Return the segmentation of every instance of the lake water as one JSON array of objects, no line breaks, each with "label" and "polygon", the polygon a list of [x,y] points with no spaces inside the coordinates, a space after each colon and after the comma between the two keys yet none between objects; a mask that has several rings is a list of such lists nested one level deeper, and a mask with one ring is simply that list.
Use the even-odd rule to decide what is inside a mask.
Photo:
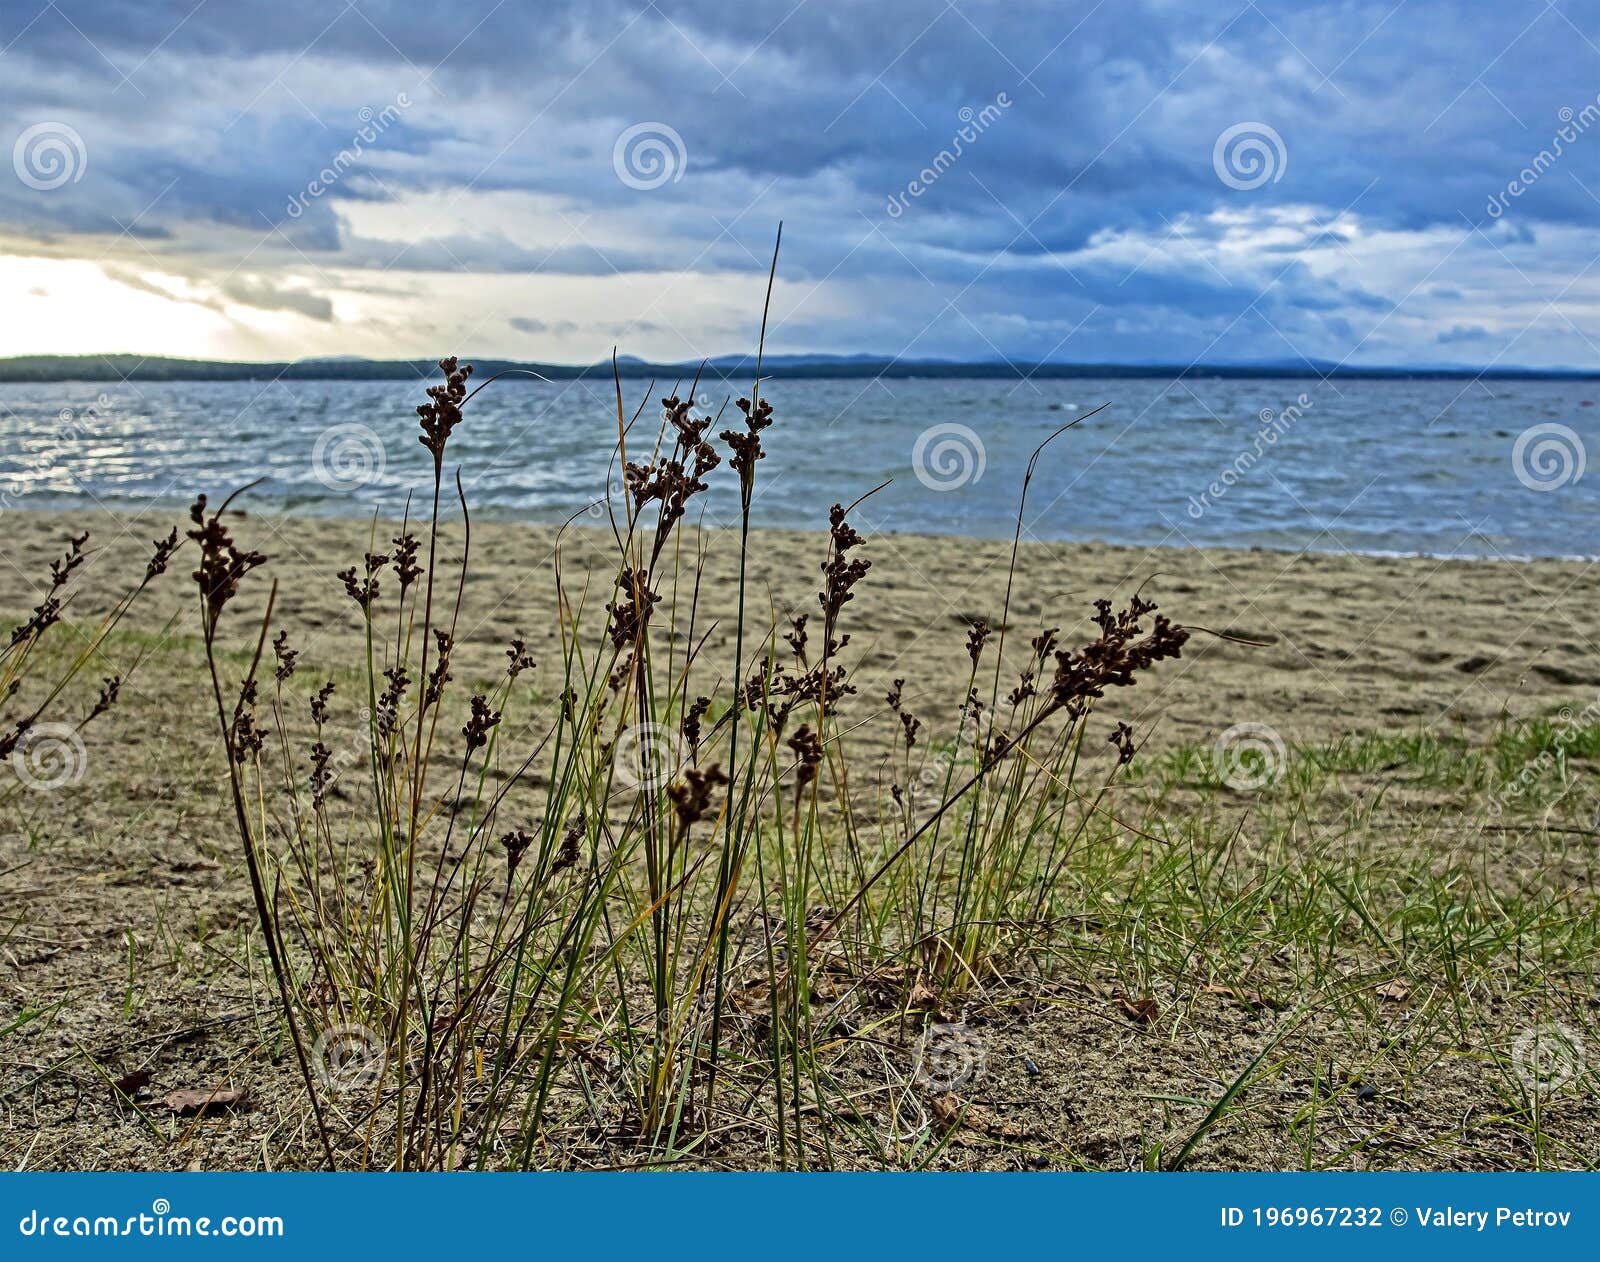
[{"label": "lake water", "polygon": [[[1055,441],[1039,464],[1024,517],[1032,537],[1175,546],[1190,544],[1456,556],[1592,556],[1600,552],[1600,471],[1580,473],[1600,434],[1600,382],[1195,380],[775,380],[764,389],[776,409],[754,511],[758,526],[824,527],[827,507],[893,480],[854,515],[872,529],[1010,537],[1028,455],[1053,429],[1103,403],[1109,407]],[[215,496],[264,477],[248,499],[255,510],[346,515],[395,514],[428,480],[429,458],[415,438],[423,382],[280,382],[0,385],[0,511],[101,506],[120,512],[186,504],[198,490]],[[503,380],[476,396],[450,447],[476,517],[556,522],[604,498],[617,425],[610,383]],[[712,519],[731,520],[737,501],[727,465],[713,473]],[[630,457],[649,450],[660,414],[652,403],[630,434]],[[623,382],[630,410],[646,398],[646,381]],[[739,420],[730,405],[716,431]]]}]

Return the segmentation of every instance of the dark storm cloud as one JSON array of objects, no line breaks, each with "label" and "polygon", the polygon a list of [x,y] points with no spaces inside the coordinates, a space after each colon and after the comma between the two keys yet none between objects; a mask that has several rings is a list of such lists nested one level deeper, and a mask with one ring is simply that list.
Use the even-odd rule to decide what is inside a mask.
[{"label": "dark storm cloud", "polygon": [[[0,125],[9,138],[46,119],[66,122],[84,138],[87,176],[43,197],[19,181],[0,184],[0,227],[56,251],[75,235],[105,234],[221,249],[214,235],[232,231],[325,268],[611,276],[650,270],[764,270],[774,220],[786,218],[785,275],[800,283],[903,284],[885,302],[933,285],[936,301],[1006,338],[1004,353],[1043,353],[1067,324],[1098,308],[1159,333],[1175,310],[1195,327],[1194,346],[1246,315],[1323,340],[1307,353],[1339,354],[1332,331],[1382,320],[1408,292],[1376,293],[1369,277],[1334,281],[1296,260],[1312,251],[1353,258],[1360,233],[1426,234],[1482,226],[1463,258],[1539,245],[1552,230],[1591,231],[1600,194],[1600,127],[1584,122],[1600,91],[1600,3],[1500,7],[1476,3],[961,3],[468,3],[445,9],[421,2],[147,3],[24,0],[7,8]],[[683,143],[682,177],[644,191],[614,173],[611,146],[625,126],[666,123]],[[1212,146],[1228,127],[1264,122],[1282,141],[1275,178],[1245,189],[1218,177]],[[535,196],[558,219],[552,238],[532,242],[482,208],[499,194]],[[351,208],[428,200],[428,207],[377,241],[351,229]],[[1174,246],[1199,240],[1221,252],[1229,213],[1258,237],[1249,248],[1199,265]],[[1317,221],[1276,237],[1256,220],[1280,207],[1315,207]],[[1108,231],[1141,241],[1105,257]],[[1476,313],[1460,310],[1446,327],[1476,330]],[[863,314],[860,329],[883,337],[884,324]],[[1446,286],[1423,295],[1448,309]]]}]

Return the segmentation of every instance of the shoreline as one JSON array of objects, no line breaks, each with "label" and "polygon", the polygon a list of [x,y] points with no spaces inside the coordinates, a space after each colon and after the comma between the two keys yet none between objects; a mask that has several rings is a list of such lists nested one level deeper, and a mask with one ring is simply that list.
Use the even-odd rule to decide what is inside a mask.
[{"label": "shoreline", "polygon": [[[1589,579],[1592,562],[1545,558],[1524,562],[1212,548],[1158,549],[1091,543],[1024,541],[1011,598],[1007,677],[1033,634],[1059,626],[1064,644],[1089,637],[1095,598],[1122,600],[1140,590],[1174,620],[1200,629],[1173,670],[1106,697],[1103,710],[1167,741],[1209,746],[1232,724],[1265,722],[1291,741],[1395,729],[1486,731],[1503,718],[1545,717],[1564,706],[1587,707],[1600,693],[1600,661],[1586,630],[1600,621],[1600,584]],[[1011,540],[874,532],[862,526],[871,568],[843,616],[864,713],[899,676],[935,728],[944,725],[966,693],[966,631],[979,618],[998,628],[1004,614]],[[608,530],[482,520],[473,515],[472,564],[463,604],[463,664],[493,664],[511,636],[523,635],[548,659],[556,646],[554,557],[558,534],[568,599],[585,602],[586,635],[600,635],[614,564]],[[398,523],[326,516],[241,516],[238,536],[274,559],[253,583],[255,599],[278,576],[280,623],[333,660],[354,651],[359,621],[335,574],[359,560],[375,535],[382,551]],[[185,518],[163,509],[127,521],[99,513],[37,511],[9,516],[0,555],[19,578],[0,612],[22,614],[69,534],[88,529],[97,552],[78,580],[91,597],[111,592],[142,566],[151,540]],[[759,633],[815,608],[824,533],[758,528],[750,535],[750,607]],[[708,549],[701,604],[712,655],[731,645],[737,556],[719,531],[688,531]],[[143,617],[189,617],[187,567],[177,564]],[[446,523],[443,538],[459,538],[459,523]]]},{"label": "shoreline", "polygon": [[[1321,548],[1255,543],[1140,543],[1100,537],[1046,537],[1024,533],[1022,546],[1063,547],[1134,553],[1199,553],[1234,556],[1265,555],[1287,558],[1298,556],[1466,564],[1542,566],[1548,564],[1591,566],[1600,563],[1600,552],[1539,554],[1502,552],[1470,553],[1399,549]],[[78,507],[0,505],[0,520],[9,515],[63,521],[124,518],[141,521],[170,515],[175,520],[186,516],[191,499],[151,500],[134,506],[90,502]],[[563,528],[605,530],[604,519],[583,508],[565,518],[530,516],[491,507],[471,509],[472,525],[545,531]],[[308,505],[239,510],[240,517],[272,521],[339,523],[364,528],[373,521],[398,526],[402,519],[398,514],[355,515],[336,511],[321,511]],[[1013,535],[895,529],[871,526],[869,536],[929,545],[970,543],[988,546],[1010,545]],[[809,528],[752,523],[751,535],[823,536],[823,527]],[[453,525],[461,521],[459,510],[441,511],[441,521]],[[735,528],[723,525],[702,527],[708,532]]]}]

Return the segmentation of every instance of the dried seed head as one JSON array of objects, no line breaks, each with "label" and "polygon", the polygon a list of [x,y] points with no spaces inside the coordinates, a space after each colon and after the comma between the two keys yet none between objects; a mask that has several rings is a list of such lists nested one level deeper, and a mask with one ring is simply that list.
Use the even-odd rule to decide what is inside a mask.
[{"label": "dried seed head", "polygon": [[120,676],[112,676],[104,678],[99,695],[89,714],[85,718],[84,723],[88,722],[109,710],[115,703],[118,697],[122,680]]},{"label": "dried seed head", "polygon": [[419,441],[433,454],[436,472],[441,466],[445,447],[454,428],[462,419],[461,407],[466,397],[466,383],[473,370],[471,365],[458,366],[457,358],[452,356],[440,361],[439,367],[446,379],[443,385],[430,386],[427,390],[430,402],[417,408],[422,432]]},{"label": "dried seed head", "polygon": [[62,559],[51,562],[52,589],[57,590],[65,586],[72,575],[86,560],[85,546],[90,535],[86,532],[79,536],[69,538],[69,549]]},{"label": "dried seed head", "polygon": [[394,552],[393,568],[399,582],[402,596],[421,574],[421,570],[417,562],[419,544],[417,539],[413,534],[407,533],[393,539]]},{"label": "dried seed head", "polygon": [[823,754],[821,741],[808,724],[802,724],[790,737],[786,743],[797,759],[796,781],[797,791],[814,780]]},{"label": "dried seed head", "polygon": [[1051,702],[1054,707],[1073,706],[1087,699],[1102,697],[1107,687],[1121,687],[1134,685],[1136,673],[1163,659],[1179,657],[1189,635],[1188,629],[1171,623],[1165,616],[1157,615],[1149,635],[1142,635],[1141,619],[1157,607],[1135,595],[1126,609],[1113,613],[1108,599],[1095,601],[1095,621],[1101,630],[1098,638],[1077,651],[1055,651],[1057,666],[1051,685]]},{"label": "dried seed head", "polygon": [[792,618],[790,631],[786,633],[785,638],[796,658],[803,664],[805,660],[805,653],[807,641],[806,625],[808,620],[808,615],[804,613],[799,613]]},{"label": "dried seed head", "polygon": [[239,549],[222,521],[223,509],[206,517],[207,496],[198,496],[189,513],[194,526],[186,535],[199,545],[201,553],[199,565],[192,575],[201,593],[208,626],[214,628],[221,611],[237,593],[239,584],[244,576],[267,560],[261,552]]},{"label": "dried seed head", "polygon": [[289,647],[287,629],[282,629],[272,642],[272,646],[276,660],[275,679],[280,683],[287,681],[295,671],[298,652]]},{"label": "dried seed head", "polygon": [[612,693],[620,692],[629,679],[633,670],[635,658],[635,654],[630,651],[621,655],[615,667],[610,673],[608,679],[608,686]]},{"label": "dried seed head", "polygon": [[1116,730],[1112,732],[1108,738],[1108,742],[1116,746],[1118,754],[1118,765],[1125,765],[1133,760],[1136,750],[1132,728],[1125,722],[1117,721]]},{"label": "dried seed head", "polygon": [[0,735],[0,759],[5,759],[10,757],[22,739],[33,726],[31,718],[26,717],[17,720],[11,731]]},{"label": "dried seed head", "polygon": [[326,681],[310,701],[310,712],[313,722],[320,728],[325,722],[327,718],[327,703],[335,689],[335,684],[331,681]]},{"label": "dried seed head", "polygon": [[500,841],[506,853],[508,878],[515,873],[525,854],[535,840],[533,835],[520,828],[502,835]]},{"label": "dried seed head", "polygon": [[53,595],[48,595],[32,612],[31,616],[23,623],[13,629],[10,638],[10,645],[15,645],[30,637],[41,634],[60,619],[61,601]]},{"label": "dried seed head", "polygon": [[467,722],[461,730],[466,739],[468,753],[487,744],[489,732],[500,722],[501,713],[490,708],[484,695],[476,693],[471,699],[471,713]]},{"label": "dried seed head", "polygon": [[173,527],[166,538],[153,541],[153,553],[146,565],[146,578],[147,582],[165,572],[172,557],[179,545],[179,536],[177,527]]},{"label": "dried seed head", "polygon": [[258,754],[264,746],[265,735],[255,722],[254,713],[257,697],[257,683],[253,677],[243,682],[235,709],[229,737],[229,753],[235,763],[242,763]]},{"label": "dried seed head", "polygon": [[719,434],[731,450],[730,465],[739,475],[743,494],[747,502],[754,479],[755,463],[766,456],[760,438],[761,431],[772,424],[772,407],[766,399],[760,399],[753,406],[749,399],[739,398],[736,405],[745,418],[745,431],[727,430]]},{"label": "dried seed head", "polygon": [[674,806],[680,824],[686,828],[699,821],[709,808],[711,794],[715,787],[728,784],[728,779],[717,764],[703,771],[692,768],[685,772],[685,782],[669,785],[667,793]]},{"label": "dried seed head", "polygon": [[703,477],[721,463],[721,457],[704,437],[712,422],[710,418],[694,419],[691,414],[692,403],[673,396],[663,400],[664,421],[675,433],[673,453],[670,458],[649,465],[627,462],[624,468],[624,480],[635,512],[653,500],[662,504],[659,531],[664,534],[683,516],[691,498],[709,489]]},{"label": "dried seed head", "polygon": [[1007,701],[1010,706],[1015,708],[1031,697],[1037,695],[1037,690],[1034,683],[1034,671],[1030,668],[1021,672],[1017,686],[1008,694]]},{"label": "dried seed head", "polygon": [[312,770],[309,780],[313,806],[320,809],[323,805],[335,774],[330,767],[333,752],[319,739],[311,748]]},{"label": "dried seed head", "polygon": [[564,833],[561,846],[550,867],[550,873],[554,875],[576,865],[580,858],[580,844],[586,832],[586,816],[581,810]]},{"label": "dried seed head", "polygon": [[379,583],[370,568],[364,576],[359,577],[353,566],[338,573],[337,577],[343,582],[346,593],[364,612],[368,611],[372,603],[379,596]]},{"label": "dried seed head", "polygon": [[403,665],[384,669],[383,673],[387,681],[384,691],[379,696],[375,722],[379,735],[386,736],[395,731],[398,726],[400,705],[411,682],[409,674]]},{"label": "dried seed head", "polygon": [[514,679],[523,671],[533,669],[536,663],[532,653],[528,650],[524,639],[517,637],[510,640],[506,653],[508,660],[507,674],[509,678]]},{"label": "dried seed head", "polygon": [[991,630],[985,620],[979,618],[972,623],[967,638],[966,649],[975,669],[983,650],[991,634]]},{"label": "dried seed head", "polygon": [[40,635],[59,620],[63,604],[59,594],[86,558],[84,547],[89,537],[86,533],[69,540],[69,548],[62,558],[50,562],[51,584],[45,597],[25,622],[13,629],[9,643],[14,646],[26,639]]},{"label": "dried seed head", "polygon": [[696,759],[702,736],[702,721],[712,701],[708,696],[698,696],[684,715],[681,725],[681,730],[688,745],[691,760]]},{"label": "dried seed head", "polygon": [[618,577],[619,599],[606,606],[613,619],[607,631],[614,646],[620,649],[636,642],[649,622],[651,613],[661,597],[648,587],[648,572],[624,567]]},{"label": "dried seed head", "polygon": [[866,541],[846,520],[844,507],[835,503],[830,510],[830,543],[828,559],[821,564],[825,584],[818,596],[824,618],[824,655],[831,656],[847,645],[849,636],[835,636],[838,617],[844,605],[853,598],[853,590],[871,567],[870,559],[849,559],[848,552]]},{"label": "dried seed head", "polygon": [[450,670],[453,639],[448,632],[435,628],[434,633],[437,653],[435,663],[430,673],[424,693],[424,706],[435,705],[440,700],[445,686],[453,677]]}]

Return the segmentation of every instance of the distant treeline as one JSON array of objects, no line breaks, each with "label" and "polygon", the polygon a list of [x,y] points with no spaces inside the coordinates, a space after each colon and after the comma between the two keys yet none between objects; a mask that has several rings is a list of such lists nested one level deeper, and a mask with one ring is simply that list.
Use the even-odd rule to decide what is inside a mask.
[{"label": "distant treeline", "polygon": [[[1320,363],[1148,365],[926,361],[839,357],[768,357],[763,369],[765,376],[789,379],[846,378],[1074,379],[1087,378],[1191,378],[1600,380],[1600,371],[1503,368],[1481,371],[1464,368],[1400,367],[1357,367]],[[324,380],[430,380],[438,374],[436,362],[424,360],[317,359],[254,363],[117,355],[27,356],[0,360],[0,383]],[[693,378],[746,381],[756,372],[754,358],[728,357],[699,363],[652,363],[635,359],[620,359],[615,367],[620,376],[674,382]],[[610,361],[584,366],[491,359],[474,360],[478,380],[500,373],[533,373],[555,380],[609,378],[614,370]]]}]

